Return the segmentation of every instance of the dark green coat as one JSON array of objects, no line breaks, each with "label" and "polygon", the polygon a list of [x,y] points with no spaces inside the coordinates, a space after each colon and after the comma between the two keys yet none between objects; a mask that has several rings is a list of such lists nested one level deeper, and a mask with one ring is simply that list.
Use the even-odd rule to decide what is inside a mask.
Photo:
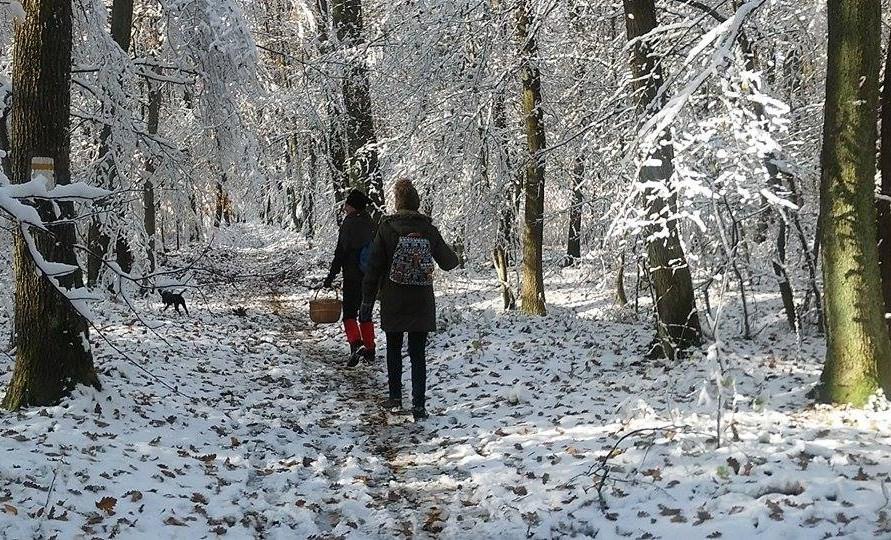
[{"label": "dark green coat", "polygon": [[419,233],[431,242],[433,258],[439,267],[446,271],[454,269],[459,263],[458,257],[443,240],[440,233],[428,216],[412,211],[402,210],[394,214],[383,218],[374,241],[369,263],[363,286],[363,297],[366,302],[377,297],[381,304],[381,328],[386,332],[431,332],[436,330],[436,312],[433,286],[418,286],[397,284],[388,278],[394,252],[400,237],[412,233]]}]

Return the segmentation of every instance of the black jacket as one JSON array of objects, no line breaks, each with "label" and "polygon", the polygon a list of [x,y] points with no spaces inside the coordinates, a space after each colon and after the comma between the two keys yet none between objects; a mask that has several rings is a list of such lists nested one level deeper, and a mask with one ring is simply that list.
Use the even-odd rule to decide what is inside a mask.
[{"label": "black jacket", "polygon": [[374,225],[366,211],[350,213],[345,216],[340,228],[334,257],[329,272],[329,278],[333,279],[342,270],[344,282],[362,281],[363,275],[359,267],[359,255],[363,246],[371,242],[374,237]]},{"label": "black jacket", "polygon": [[378,296],[381,303],[381,328],[386,332],[431,332],[436,330],[436,312],[433,286],[418,286],[397,284],[389,279],[389,273],[395,249],[401,236],[413,233],[419,233],[431,242],[433,258],[440,268],[448,271],[458,266],[459,262],[458,257],[444,241],[429,217],[417,212],[403,210],[392,215],[384,217],[374,241],[367,272],[363,285],[363,302],[369,302]]}]

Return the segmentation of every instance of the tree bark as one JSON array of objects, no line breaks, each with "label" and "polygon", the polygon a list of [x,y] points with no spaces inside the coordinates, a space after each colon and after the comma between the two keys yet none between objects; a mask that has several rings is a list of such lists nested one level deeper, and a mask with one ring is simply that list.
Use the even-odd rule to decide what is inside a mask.
[{"label": "tree bark", "polygon": [[615,295],[616,304],[619,306],[623,306],[627,305],[627,296],[626,296],[624,279],[625,275],[625,265],[626,259],[624,238],[620,245],[621,250],[617,267],[615,286],[616,286]]},{"label": "tree bark", "polygon": [[364,47],[362,5],[361,0],[332,0],[332,21],[343,51],[353,57],[347,59],[342,85],[345,113],[344,129],[348,155],[347,159],[348,165],[347,176],[349,187],[364,191],[371,201],[369,211],[375,221],[379,221],[384,209],[383,179],[380,171],[367,66],[363,57],[357,54]]},{"label": "tree bark", "polygon": [[[701,332],[694,298],[691,274],[680,240],[676,222],[672,218],[676,211],[676,196],[662,197],[657,190],[646,188],[643,193],[646,215],[664,220],[664,225],[651,225],[646,230],[648,263],[654,294],[655,312],[657,320],[657,338],[664,356],[674,358],[677,351],[700,344]],[[636,40],[630,60],[634,92],[639,98],[638,111],[641,115],[651,113],[662,105],[657,99],[659,88],[663,80],[661,64],[653,54],[652,46],[645,38],[657,25],[654,0],[624,0],[627,40]],[[659,165],[645,165],[640,168],[639,179],[645,185],[656,183],[668,186],[673,172],[673,151],[668,135],[664,133],[655,150],[645,157],[645,162],[658,161]]]},{"label": "tree bark", "polygon": [[584,156],[578,155],[575,159],[572,174],[572,197],[569,216],[569,225],[567,247],[567,255],[571,260],[581,258],[581,229],[583,198],[582,185],[583,187],[584,165]]},{"label": "tree bark", "polygon": [[[881,188],[880,192],[883,197],[891,197],[891,44],[889,44],[885,65],[884,82],[881,97],[881,133],[879,162],[881,170]],[[887,314],[891,312],[891,199],[878,198],[876,202],[878,213],[877,225],[878,233],[878,250],[884,303],[885,321],[891,333],[891,319],[887,319]]]},{"label": "tree bark", "polygon": [[[501,286],[503,301],[503,309],[512,310],[516,309],[516,296],[511,285],[509,277],[511,264],[514,258],[515,234],[514,222],[517,214],[521,186],[515,177],[511,175],[511,180],[500,186],[500,192],[496,194],[498,219],[493,258],[497,277]],[[493,120],[496,136],[496,145],[502,173],[513,175],[513,166],[508,152],[507,119],[503,95],[499,93],[494,96],[493,107]],[[487,167],[491,166],[492,160],[487,158]]]},{"label": "tree bark", "polygon": [[528,156],[526,162],[523,186],[524,198],[522,284],[520,296],[522,312],[538,315],[546,315],[545,295],[542,266],[545,170],[545,158],[542,153],[546,146],[542,104],[540,72],[538,66],[538,50],[534,32],[534,22],[530,4],[525,0],[520,3],[517,12],[517,35],[521,45],[521,67],[520,72],[522,88],[521,111],[524,118]]},{"label": "tree bark", "polygon": [[786,258],[787,226],[784,219],[780,219],[778,228],[776,244],[776,258],[772,263],[773,268],[778,280],[781,297],[787,319],[790,329],[794,331],[798,328],[798,322],[797,318],[793,292],[786,268]]},{"label": "tree bark", "polygon": [[[69,129],[72,28],[71,2],[64,0],[28,0],[24,2],[26,18],[16,25],[13,59],[13,85],[15,96],[12,112],[12,181],[18,185],[31,179],[31,159],[37,155],[54,159],[56,184],[70,184],[70,133]],[[100,387],[89,344],[87,323],[44,275],[37,270],[22,233],[18,232],[15,239],[14,264],[16,281],[15,314],[16,342],[16,362],[3,406],[8,409],[55,404],[76,385],[83,384]],[[76,240],[74,224],[49,225],[49,234],[32,230],[37,249],[47,261],[78,265],[73,247]],[[83,285],[80,271],[56,279],[62,288],[73,288]],[[37,206],[43,221],[50,223],[57,218],[52,205],[40,202]],[[61,218],[74,218],[73,203],[59,203]]]},{"label": "tree bark", "polygon": [[2,112],[0,112],[0,147],[5,153],[4,157],[0,160],[0,165],[5,176],[10,179],[13,174],[10,156],[11,144],[8,129],[8,120],[12,110],[12,104],[11,102],[12,96],[11,92],[5,92],[2,98]]},{"label": "tree bark", "polygon": [[309,150],[309,173],[305,178],[301,192],[300,199],[301,210],[303,217],[303,227],[305,238],[310,241],[314,238],[315,226],[314,211],[315,213],[315,182],[318,175],[318,162],[315,139],[310,141]]},{"label": "tree bark", "polygon": [[876,212],[874,200],[875,154],[877,135],[876,111],[878,103],[879,72],[881,60],[880,6],[878,2],[842,2],[828,2],[828,22],[829,38],[820,195],[822,223],[821,239],[826,311],[827,349],[819,396],[823,402],[863,405],[879,387],[891,393],[891,341],[884,321],[876,240]]},{"label": "tree bark", "polygon": [[217,228],[221,227],[223,222],[227,225],[231,225],[231,219],[232,215],[229,198],[224,186],[226,182],[226,175],[224,172],[216,183],[215,209],[213,225]]},{"label": "tree bark", "polygon": [[[755,241],[760,244],[766,240],[771,221],[779,221],[778,230],[775,247],[775,259],[772,264],[777,281],[787,320],[792,330],[796,330],[798,325],[793,290],[785,267],[787,234],[787,228],[784,215],[777,211],[763,212],[756,226]],[[768,186],[775,191],[783,188],[783,182],[777,162],[778,157],[775,152],[769,151],[762,158],[763,167],[768,177]],[[745,31],[741,29],[738,38],[739,47],[746,70],[752,73],[759,72],[759,67],[755,50]],[[756,119],[765,131],[770,132],[770,124],[763,103],[753,99],[752,104]],[[741,4],[740,0],[735,0],[734,9],[739,9]],[[766,207],[769,203],[764,199],[763,203]],[[751,92],[751,88],[742,88]]]},{"label": "tree bark", "polygon": [[[95,216],[90,223],[88,233],[88,245],[90,249],[87,266],[87,281],[90,286],[95,285],[101,272],[103,260],[108,252],[110,238],[104,229],[103,224],[99,218]],[[125,53],[129,51],[132,33],[133,7],[133,0],[114,0],[111,13],[110,31],[113,39]],[[117,173],[114,162],[109,155],[111,151],[108,142],[111,135],[111,127],[105,126],[101,129],[100,140],[99,158],[100,168],[100,179],[104,181],[107,188],[113,189]],[[116,262],[122,270],[129,273],[132,269],[133,259],[128,242],[122,231],[118,231],[115,241]],[[121,217],[125,216],[122,211]]]},{"label": "tree bark", "polygon": [[[156,166],[153,160],[149,159],[145,163],[147,178],[143,186],[143,206],[144,226],[147,239],[147,253],[150,271],[155,271],[156,267],[156,241],[155,236],[157,231],[155,194],[153,177],[156,170]],[[149,92],[149,98],[147,116],[147,130],[150,135],[157,135],[159,128],[160,114],[162,95],[160,89],[155,81],[148,80]]]}]

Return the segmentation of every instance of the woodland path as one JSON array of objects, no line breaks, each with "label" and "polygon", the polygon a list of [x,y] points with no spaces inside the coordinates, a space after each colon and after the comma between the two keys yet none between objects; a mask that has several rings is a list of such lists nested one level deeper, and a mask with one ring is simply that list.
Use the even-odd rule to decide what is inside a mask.
[{"label": "woodland path", "polygon": [[[279,329],[281,340],[292,343],[299,352],[296,356],[282,359],[281,366],[299,373],[304,392],[311,394],[310,404],[320,419],[312,424],[302,423],[303,411],[283,404],[255,407],[254,413],[287,424],[299,425],[311,441],[321,441],[320,448],[328,460],[324,473],[332,493],[339,492],[345,482],[359,478],[367,491],[362,495],[367,511],[387,514],[387,518],[374,520],[380,528],[368,529],[369,523],[357,522],[331,506],[320,504],[315,522],[325,537],[336,538],[342,522],[364,535],[384,537],[400,536],[420,538],[438,538],[451,513],[474,514],[473,504],[460,496],[470,476],[445,459],[423,459],[428,454],[441,455],[448,447],[448,438],[432,443],[439,427],[449,419],[435,416],[423,423],[415,424],[409,414],[394,415],[382,410],[381,403],[386,396],[386,369],[383,337],[378,330],[379,353],[373,366],[364,364],[352,369],[345,366],[346,347],[340,335],[340,325],[317,326],[309,321],[306,306],[313,291],[286,282],[272,283],[260,273],[242,283],[242,303],[256,301],[258,291],[268,290],[261,303]],[[285,380],[260,376],[253,380],[270,395],[278,395]],[[240,256],[253,258],[245,264],[266,267],[282,262],[248,253]],[[449,537],[466,535],[474,520],[466,520],[467,526],[449,530]],[[404,393],[409,394],[408,363],[405,359]],[[268,460],[265,448],[255,457],[259,460]],[[457,519],[458,526],[464,520],[463,516]],[[241,267],[236,258],[233,267]]]}]

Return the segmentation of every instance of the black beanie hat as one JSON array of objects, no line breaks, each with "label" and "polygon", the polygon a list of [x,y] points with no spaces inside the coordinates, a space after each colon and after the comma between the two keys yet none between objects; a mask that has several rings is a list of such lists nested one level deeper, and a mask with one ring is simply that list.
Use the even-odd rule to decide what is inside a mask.
[{"label": "black beanie hat", "polygon": [[358,211],[362,211],[366,208],[370,201],[368,197],[361,191],[356,189],[352,189],[348,195],[345,202],[350,206],[354,208]]}]

